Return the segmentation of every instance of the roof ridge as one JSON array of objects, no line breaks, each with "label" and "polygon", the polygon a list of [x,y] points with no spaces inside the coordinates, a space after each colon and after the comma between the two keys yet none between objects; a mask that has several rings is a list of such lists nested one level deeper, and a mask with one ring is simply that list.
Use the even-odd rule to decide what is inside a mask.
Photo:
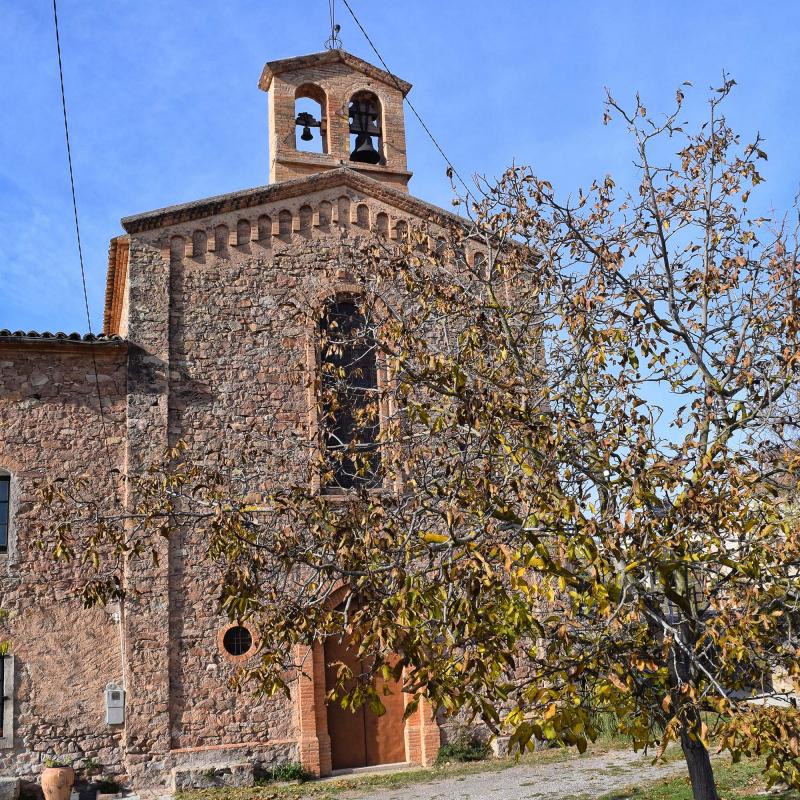
[{"label": "roof ridge", "polygon": [[298,69],[315,64],[323,64],[338,61],[347,64],[355,70],[365,73],[399,89],[404,96],[411,90],[412,84],[396,75],[342,49],[332,49],[309,54],[270,61],[266,63],[258,83],[259,88],[268,93],[274,77],[284,72]]}]

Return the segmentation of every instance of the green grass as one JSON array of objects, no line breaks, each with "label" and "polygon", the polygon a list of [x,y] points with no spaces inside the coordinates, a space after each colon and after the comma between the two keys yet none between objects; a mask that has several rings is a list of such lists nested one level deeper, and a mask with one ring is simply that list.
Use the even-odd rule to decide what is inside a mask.
[{"label": "green grass", "polygon": [[[743,761],[737,764],[732,764],[728,761],[721,759],[714,762],[714,769],[719,795],[724,800],[765,800],[765,785],[761,774],[762,764],[757,761]],[[569,800],[693,800],[688,776],[679,776],[641,787],[631,787],[594,798],[586,796]],[[788,792],[768,795],[777,800],[797,800],[800,796],[796,793]]]},{"label": "green grass", "polygon": [[176,794],[176,800],[292,800],[306,798],[317,800],[338,800],[345,792],[365,792],[376,789],[400,789],[417,784],[448,778],[457,778],[489,771],[497,771],[515,765],[513,759],[452,764],[434,768],[407,769],[393,772],[347,776],[299,784],[272,784],[253,788],[209,789],[197,790]]},{"label": "green grass", "polygon": [[[555,748],[529,753],[519,758],[491,759],[479,762],[463,763],[448,763],[437,767],[408,769],[392,772],[354,775],[304,783],[263,785],[255,788],[197,790],[178,794],[175,800],[306,800],[341,800],[344,795],[352,796],[378,789],[400,790],[418,784],[447,779],[459,780],[475,774],[501,771],[517,765],[565,762],[599,755],[610,750],[623,749],[627,743],[616,737],[609,736],[592,745],[583,756],[578,756],[575,749]],[[743,762],[733,765],[725,758],[715,760],[714,768],[720,795],[725,800],[764,800],[764,785],[761,775],[761,765],[757,762]],[[692,800],[688,777],[680,776],[641,787],[630,786],[624,790],[604,795],[602,798],[586,795],[563,800]],[[671,748],[665,755],[667,762],[683,758],[679,748]],[[800,800],[800,795],[789,793],[769,796],[776,800]],[[608,774],[617,774],[618,770],[610,765]],[[531,786],[537,783],[533,781],[524,785]]]},{"label": "green grass", "polygon": [[252,788],[206,789],[180,793],[176,796],[176,800],[299,800],[303,798],[318,800],[338,800],[346,792],[364,792],[377,789],[402,789],[417,784],[446,779],[458,779],[479,773],[498,772],[522,764],[551,763],[583,758],[626,747],[628,742],[617,737],[603,736],[590,746],[583,756],[579,756],[576,750],[558,747],[525,754],[518,759],[513,757],[466,763],[446,763],[435,767],[405,769],[394,772],[355,775],[298,784],[270,784]]}]

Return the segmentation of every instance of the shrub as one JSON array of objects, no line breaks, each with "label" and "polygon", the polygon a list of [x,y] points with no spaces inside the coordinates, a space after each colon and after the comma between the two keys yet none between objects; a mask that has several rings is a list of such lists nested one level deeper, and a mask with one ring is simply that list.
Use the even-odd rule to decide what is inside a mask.
[{"label": "shrub", "polygon": [[257,781],[257,785],[262,785],[275,782],[302,781],[308,780],[310,776],[299,762],[284,762],[264,771]]},{"label": "shrub", "polygon": [[467,728],[462,728],[457,731],[452,740],[440,748],[435,764],[439,765],[449,762],[471,762],[485,760],[490,756],[491,751],[489,745],[484,741],[473,731]]},{"label": "shrub", "polygon": [[615,713],[607,711],[593,711],[590,715],[589,720],[590,724],[600,736],[611,737],[619,735],[619,719]]}]

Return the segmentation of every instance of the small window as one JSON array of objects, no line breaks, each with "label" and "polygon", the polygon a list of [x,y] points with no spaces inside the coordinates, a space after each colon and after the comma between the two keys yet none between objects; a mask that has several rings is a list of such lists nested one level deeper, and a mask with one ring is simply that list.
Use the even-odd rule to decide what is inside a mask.
[{"label": "small window", "polygon": [[323,488],[329,491],[377,485],[380,456],[377,441],[380,422],[377,371],[376,343],[365,318],[352,299],[339,299],[328,303],[320,325],[321,402],[320,406],[322,443],[324,450],[324,471]]},{"label": "small window", "polygon": [[0,474],[0,553],[8,553],[10,519],[10,476]]},{"label": "small window", "polygon": [[228,629],[223,636],[223,647],[228,654],[235,657],[239,657],[244,655],[249,652],[253,644],[252,634],[247,628],[241,625],[237,625]]}]

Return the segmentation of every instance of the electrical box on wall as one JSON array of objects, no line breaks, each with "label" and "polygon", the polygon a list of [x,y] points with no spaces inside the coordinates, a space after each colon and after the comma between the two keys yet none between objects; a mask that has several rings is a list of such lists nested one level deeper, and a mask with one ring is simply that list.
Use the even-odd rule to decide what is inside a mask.
[{"label": "electrical box on wall", "polygon": [[106,723],[110,725],[118,725],[124,723],[125,709],[125,691],[114,683],[109,683],[105,690]]}]

